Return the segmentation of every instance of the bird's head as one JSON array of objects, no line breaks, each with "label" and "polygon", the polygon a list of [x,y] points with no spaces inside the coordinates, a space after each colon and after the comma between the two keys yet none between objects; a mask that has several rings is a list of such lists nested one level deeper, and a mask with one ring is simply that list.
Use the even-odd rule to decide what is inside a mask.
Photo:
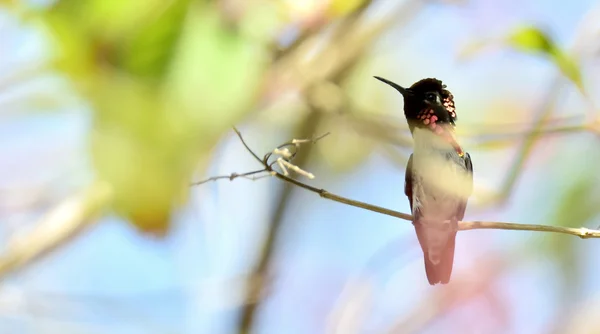
[{"label": "bird's head", "polygon": [[401,93],[404,99],[404,111],[411,133],[414,133],[415,128],[427,129],[438,135],[444,137],[456,147],[458,147],[453,135],[453,131],[457,117],[453,96],[452,94],[440,80],[433,78],[427,78],[418,81],[408,88],[405,88],[393,82],[383,78],[375,76],[375,78],[391,86]]}]

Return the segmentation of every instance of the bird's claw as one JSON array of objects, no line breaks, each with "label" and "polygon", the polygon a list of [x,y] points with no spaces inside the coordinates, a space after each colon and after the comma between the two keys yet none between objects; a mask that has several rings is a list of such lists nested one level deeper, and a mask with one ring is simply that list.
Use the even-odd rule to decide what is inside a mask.
[{"label": "bird's claw", "polygon": [[451,224],[451,228],[453,232],[458,232],[458,220],[456,219],[452,219]]}]

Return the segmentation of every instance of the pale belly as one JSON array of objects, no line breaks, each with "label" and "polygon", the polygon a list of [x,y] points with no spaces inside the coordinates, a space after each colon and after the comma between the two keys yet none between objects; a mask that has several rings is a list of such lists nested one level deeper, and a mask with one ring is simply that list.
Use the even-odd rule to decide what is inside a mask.
[{"label": "pale belly", "polygon": [[441,142],[433,142],[436,138],[427,137],[428,133],[415,134],[415,149],[413,155],[413,209],[418,209],[423,217],[434,219],[451,219],[460,205],[469,197],[471,190],[471,175],[467,172],[464,161],[451,146]]}]

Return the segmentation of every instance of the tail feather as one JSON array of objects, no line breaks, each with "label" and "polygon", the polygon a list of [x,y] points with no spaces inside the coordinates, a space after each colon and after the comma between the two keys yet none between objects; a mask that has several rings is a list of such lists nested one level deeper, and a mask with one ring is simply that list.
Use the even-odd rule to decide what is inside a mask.
[{"label": "tail feather", "polygon": [[418,223],[415,226],[419,242],[423,251],[426,275],[430,285],[434,285],[439,283],[443,284],[447,284],[449,281],[452,273],[455,247],[456,231],[451,231],[446,237],[447,242],[441,254],[441,257],[437,263],[432,262],[429,255],[429,249],[425,235],[427,232],[432,233],[431,231],[427,231],[427,228]]},{"label": "tail feather", "polygon": [[453,236],[448,242],[446,249],[444,251],[441,261],[437,265],[433,264],[430,260],[427,252],[424,253],[424,259],[427,279],[428,279],[430,285],[434,285],[439,283],[443,284],[447,284],[449,281],[452,273],[454,256],[455,243],[455,239]]}]

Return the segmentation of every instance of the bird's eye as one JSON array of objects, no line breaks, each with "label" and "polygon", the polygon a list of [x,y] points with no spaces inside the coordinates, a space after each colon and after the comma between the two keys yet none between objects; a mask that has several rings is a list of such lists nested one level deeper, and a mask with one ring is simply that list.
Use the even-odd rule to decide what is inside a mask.
[{"label": "bird's eye", "polygon": [[425,97],[429,102],[439,102],[438,96],[436,94],[432,93],[427,93]]}]

